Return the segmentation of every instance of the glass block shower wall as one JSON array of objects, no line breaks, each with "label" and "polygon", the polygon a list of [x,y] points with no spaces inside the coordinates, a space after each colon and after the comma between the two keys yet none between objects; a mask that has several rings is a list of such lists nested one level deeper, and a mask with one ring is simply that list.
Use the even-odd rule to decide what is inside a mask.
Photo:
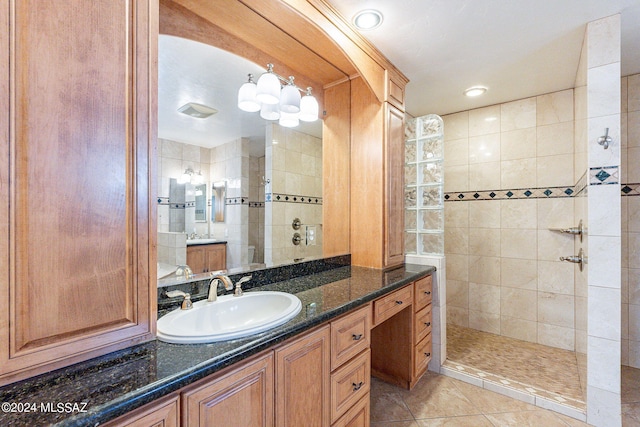
[{"label": "glass block shower wall", "polygon": [[405,254],[444,255],[444,173],[443,169],[444,155],[444,127],[441,117],[433,114],[407,120],[405,127]]}]

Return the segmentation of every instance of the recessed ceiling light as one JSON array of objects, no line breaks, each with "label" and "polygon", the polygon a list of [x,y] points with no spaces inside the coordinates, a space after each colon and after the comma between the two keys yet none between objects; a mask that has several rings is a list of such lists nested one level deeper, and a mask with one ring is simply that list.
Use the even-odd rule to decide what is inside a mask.
[{"label": "recessed ceiling light", "polygon": [[218,112],[216,109],[201,104],[195,103],[187,103],[179,108],[178,112],[197,118],[206,118]]},{"label": "recessed ceiling light", "polygon": [[358,12],[353,18],[353,22],[356,27],[361,30],[370,30],[379,27],[383,21],[383,17],[382,13],[376,10],[370,9]]},{"label": "recessed ceiling light", "polygon": [[468,97],[474,97],[479,96],[483,94],[487,91],[487,88],[482,86],[475,86],[470,88],[469,88],[464,91],[464,95]]}]

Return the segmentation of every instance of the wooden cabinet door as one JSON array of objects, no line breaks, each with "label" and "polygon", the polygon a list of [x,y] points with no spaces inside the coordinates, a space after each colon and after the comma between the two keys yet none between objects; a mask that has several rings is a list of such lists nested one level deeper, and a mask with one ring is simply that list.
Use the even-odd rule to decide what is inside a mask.
[{"label": "wooden cabinet door", "polygon": [[327,325],[276,350],[276,426],[281,427],[324,427],[330,425],[330,329]]},{"label": "wooden cabinet door", "polygon": [[175,394],[168,397],[162,398],[116,419],[105,424],[104,427],[180,427],[179,395]]},{"label": "wooden cabinet door", "polygon": [[220,377],[204,383],[189,387],[183,393],[183,410],[182,425],[192,427],[200,426],[204,427],[217,426],[252,427],[260,427],[274,426],[273,395],[273,353],[269,353],[251,362],[241,362],[239,367]]},{"label": "wooden cabinet door", "polygon": [[187,246],[187,264],[191,269],[194,274],[202,273],[208,271],[206,270],[207,266],[206,253],[202,245],[194,245],[192,246]]},{"label": "wooden cabinet door", "polygon": [[401,264],[404,260],[404,113],[400,110],[387,103],[386,108],[386,164],[384,212],[385,238],[384,252],[385,256],[385,267],[388,267]]},{"label": "wooden cabinet door", "polygon": [[226,244],[216,244],[212,245],[208,245],[204,248],[206,255],[206,272],[221,270],[226,269]]},{"label": "wooden cabinet door", "polygon": [[0,118],[0,272],[0,385],[86,359],[153,338],[155,311],[155,204],[151,204],[157,124],[157,47],[158,5],[156,0],[0,0],[0,51],[6,53],[0,61],[0,104],[6,107]]}]

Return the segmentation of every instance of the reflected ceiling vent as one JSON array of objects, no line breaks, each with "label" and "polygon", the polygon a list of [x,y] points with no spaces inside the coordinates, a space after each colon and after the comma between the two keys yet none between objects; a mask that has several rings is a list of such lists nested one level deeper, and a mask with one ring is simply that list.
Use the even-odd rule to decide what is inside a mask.
[{"label": "reflected ceiling vent", "polygon": [[197,118],[206,118],[218,112],[218,110],[201,104],[195,103],[187,103],[179,108],[178,112]]}]

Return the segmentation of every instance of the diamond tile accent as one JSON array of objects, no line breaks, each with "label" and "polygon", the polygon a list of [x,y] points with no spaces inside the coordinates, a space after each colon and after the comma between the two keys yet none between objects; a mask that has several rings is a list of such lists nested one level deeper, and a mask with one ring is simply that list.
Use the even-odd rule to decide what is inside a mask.
[{"label": "diamond tile accent", "polygon": [[571,189],[569,188],[565,190],[564,193],[568,195],[571,195],[574,191]]},{"label": "diamond tile accent", "polygon": [[603,170],[601,170],[594,176],[602,182],[606,181],[611,175]]},{"label": "diamond tile accent", "polygon": [[280,202],[313,204],[321,205],[323,203],[323,199],[320,197],[308,196],[292,195],[288,194],[266,193],[265,196],[265,202]]},{"label": "diamond tile accent", "polygon": [[514,193],[510,191],[509,191],[506,193],[507,197],[511,198],[512,197]]},{"label": "diamond tile accent", "polygon": [[476,199],[477,199],[481,196],[477,193],[476,193],[472,196]]},{"label": "diamond tile accent", "polygon": [[544,191],[544,193],[546,196],[550,196],[553,192],[550,190],[548,189]]},{"label": "diamond tile accent", "polygon": [[617,184],[619,181],[619,168],[616,166],[605,166],[601,167],[590,168],[589,173],[589,184],[592,185],[613,184]]},{"label": "diamond tile accent", "polygon": [[529,197],[530,196],[533,194],[531,191],[528,190],[524,192],[525,196]]}]

